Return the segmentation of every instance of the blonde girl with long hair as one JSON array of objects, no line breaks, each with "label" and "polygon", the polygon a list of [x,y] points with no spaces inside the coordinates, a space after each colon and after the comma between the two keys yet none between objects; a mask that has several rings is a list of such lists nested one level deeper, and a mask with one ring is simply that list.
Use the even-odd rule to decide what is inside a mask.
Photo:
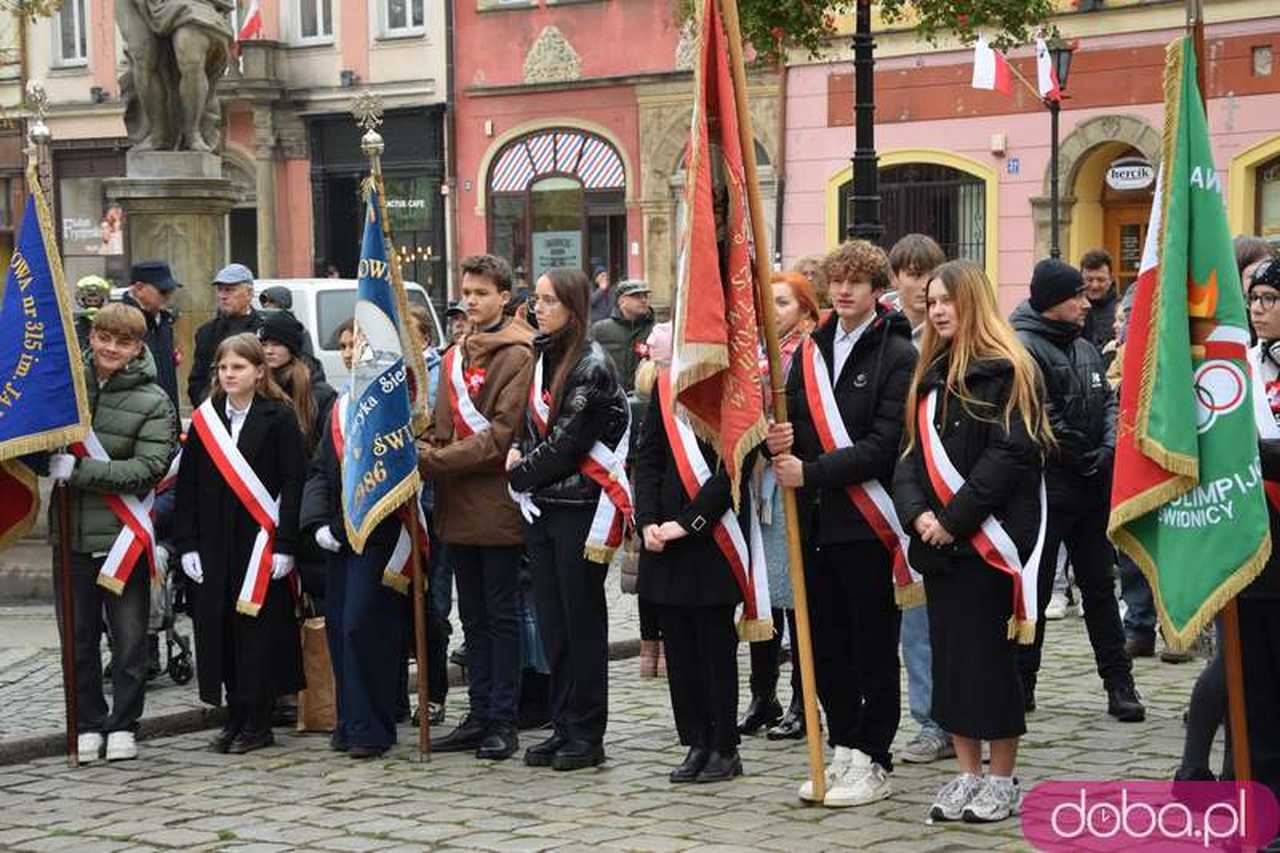
[{"label": "blonde girl with long hair", "polygon": [[[999,821],[1018,813],[1022,799],[1014,772],[1018,743],[1026,729],[1022,686],[1017,664],[1017,639],[1028,638],[1033,624],[1018,620],[1013,577],[989,564],[977,534],[988,517],[1001,525],[1015,545],[1020,566],[1036,561],[1041,528],[1041,475],[1044,452],[1055,442],[1045,412],[1039,370],[997,308],[994,289],[980,267],[969,261],[951,261],[936,269],[927,286],[927,324],[905,411],[904,452],[894,477],[894,499],[900,521],[911,536],[910,561],[924,577],[932,655],[932,716],[952,737],[961,773],[940,790],[930,813],[933,820]],[[949,460],[962,482],[943,483],[939,462]],[[991,770],[982,776],[981,742],[990,742]]]},{"label": "blonde girl with long hair", "polygon": [[[229,704],[228,723],[209,745],[217,753],[244,753],[273,744],[270,722],[275,699],[304,687],[294,593],[290,579],[298,544],[299,505],[306,471],[302,434],[290,400],[273,379],[261,343],[252,332],[227,337],[218,347],[213,362],[214,377],[211,396],[194,412],[178,473],[174,537],[184,573],[194,585],[194,618],[200,698],[211,705]],[[267,531],[259,521],[266,498],[275,503],[273,531]],[[266,537],[272,557],[255,559],[260,530]],[[251,571],[256,582],[244,583]]]}]

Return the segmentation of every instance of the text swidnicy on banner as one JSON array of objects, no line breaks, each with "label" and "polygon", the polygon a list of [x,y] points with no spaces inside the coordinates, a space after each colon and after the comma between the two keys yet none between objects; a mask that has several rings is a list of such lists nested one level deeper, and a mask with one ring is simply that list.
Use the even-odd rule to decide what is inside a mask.
[{"label": "text swidnicy on banner", "polygon": [[1161,169],[1125,347],[1109,535],[1141,567],[1152,587],[1165,637],[1173,648],[1184,648],[1227,602],[1262,570],[1271,550],[1267,509],[1265,505],[1247,359],[1249,336],[1240,282],[1202,102],[1196,83],[1196,56],[1189,36],[1169,44],[1165,77],[1165,121]]}]

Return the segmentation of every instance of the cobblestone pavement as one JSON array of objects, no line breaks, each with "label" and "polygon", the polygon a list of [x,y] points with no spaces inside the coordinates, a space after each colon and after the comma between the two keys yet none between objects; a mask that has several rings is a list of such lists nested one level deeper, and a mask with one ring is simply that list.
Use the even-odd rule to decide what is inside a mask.
[{"label": "cobblestone pavement", "polygon": [[[18,739],[56,734],[62,731],[65,719],[60,656],[53,606],[48,604],[0,607],[0,746]],[[177,685],[165,674],[149,684],[145,713],[147,719],[204,708],[196,693],[194,680],[184,686]],[[639,631],[635,596],[622,595],[615,565],[606,581],[606,596],[610,611],[610,641],[614,642],[638,639]],[[456,605],[451,615],[454,627],[451,645],[456,648],[462,641],[461,624]],[[179,615],[178,630],[194,643],[190,619]],[[110,658],[104,642],[104,662]]]},{"label": "cobblestone pavement", "polygon": [[[814,850],[869,848],[888,851],[1028,849],[1016,820],[989,827],[926,824],[925,812],[933,794],[955,769],[951,761],[923,767],[901,764],[893,775],[894,795],[866,808],[836,811],[801,805],[794,794],[806,771],[804,742],[773,743],[753,736],[742,745],[746,777],[728,784],[672,787],[665,773],[684,756],[676,742],[665,682],[637,679],[634,659],[612,664],[608,762],[603,768],[566,774],[525,767],[517,761],[482,763],[467,755],[439,755],[426,765],[414,759],[414,730],[401,728],[401,744],[381,760],[360,764],[328,750],[325,736],[280,734],[278,746],[239,758],[204,752],[205,733],[147,741],[138,761],[68,770],[60,757],[0,768],[0,849],[102,851],[172,848],[233,851],[318,850],[467,850],[518,851],[610,849],[659,851]],[[1172,666],[1150,659],[1137,662],[1136,677],[1150,709],[1145,724],[1120,724],[1108,717],[1081,618],[1051,624],[1046,664],[1019,765],[1025,787],[1052,778],[1168,778],[1182,744],[1181,712],[1200,663]],[[449,703],[450,724],[463,713],[464,692],[455,689]],[[915,733],[904,708],[900,745]],[[738,659],[745,686],[747,654]],[[526,746],[540,734],[524,733]]]}]

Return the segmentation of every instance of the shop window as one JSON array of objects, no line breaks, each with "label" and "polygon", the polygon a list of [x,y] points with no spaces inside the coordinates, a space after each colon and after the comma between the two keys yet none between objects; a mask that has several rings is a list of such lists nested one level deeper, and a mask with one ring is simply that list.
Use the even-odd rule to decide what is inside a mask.
[{"label": "shop window", "polygon": [[54,64],[59,67],[87,65],[87,35],[88,25],[86,0],[66,0],[54,15],[52,21],[54,28]]},{"label": "shop window", "polygon": [[531,286],[545,270],[563,265],[588,271],[603,266],[615,281],[625,277],[627,252],[625,193],[625,172],[620,156],[605,139],[577,130],[544,130],[511,142],[494,159],[489,179],[489,251],[510,260],[519,277]]},{"label": "shop window", "polygon": [[1256,174],[1257,186],[1256,190],[1257,208],[1256,214],[1257,230],[1259,235],[1274,242],[1280,242],[1280,156],[1258,167]]},{"label": "shop window", "polygon": [[299,41],[307,41],[330,40],[333,34],[332,0],[297,0],[297,37]]},{"label": "shop window", "polygon": [[424,0],[381,0],[382,20],[382,35],[392,37],[410,35],[421,35],[424,31]]},{"label": "shop window", "polygon": [[[985,265],[986,185],[980,178],[954,168],[932,163],[907,163],[880,169],[879,186],[881,198],[881,216],[884,229],[882,246],[891,246],[904,235],[911,233],[927,234],[938,242],[949,259],[963,258]],[[852,210],[851,197],[854,183],[849,179],[839,189],[839,217],[841,238],[848,232]]]}]

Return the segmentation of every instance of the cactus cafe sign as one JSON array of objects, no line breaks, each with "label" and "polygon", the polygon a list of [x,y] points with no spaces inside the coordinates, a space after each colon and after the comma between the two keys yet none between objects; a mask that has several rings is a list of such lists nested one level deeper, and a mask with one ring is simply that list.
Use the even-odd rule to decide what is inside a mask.
[{"label": "cactus cafe sign", "polygon": [[1107,186],[1114,190],[1121,191],[1141,190],[1149,187],[1153,184],[1155,176],[1155,169],[1153,165],[1143,158],[1134,156],[1126,156],[1113,161],[1106,170],[1105,179]]}]

